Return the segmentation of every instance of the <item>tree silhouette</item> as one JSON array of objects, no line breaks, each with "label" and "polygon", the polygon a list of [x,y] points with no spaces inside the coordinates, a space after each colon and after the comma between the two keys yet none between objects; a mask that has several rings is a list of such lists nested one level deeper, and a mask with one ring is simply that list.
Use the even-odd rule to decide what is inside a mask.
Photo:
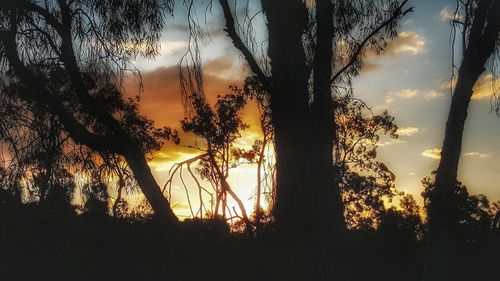
[{"label": "tree silhouette", "polygon": [[[344,211],[338,182],[334,180],[333,149],[336,132],[336,125],[333,118],[336,106],[331,95],[350,85],[351,77],[357,74],[362,65],[363,54],[367,47],[372,47],[381,53],[388,39],[397,35],[396,30],[399,20],[412,9],[404,9],[405,1],[401,3],[394,1],[333,1],[325,0],[315,1],[308,7],[304,1],[261,1],[263,15],[267,30],[266,53],[262,59],[254,54],[255,39],[251,33],[253,16],[247,13],[244,17],[243,27],[236,21],[228,0],[219,0],[225,20],[225,31],[265,90],[269,93],[274,131],[274,145],[276,153],[276,193],[273,211],[279,232],[283,234],[283,241],[314,243],[314,247],[309,247],[318,261],[313,265],[320,268],[314,272],[319,280],[331,278],[331,267],[325,263],[333,237],[340,237],[345,228],[343,216]],[[194,39],[191,56],[195,64],[192,75],[182,75],[188,82],[181,84],[203,96],[201,67],[196,65],[200,60],[198,44]],[[199,37],[200,29],[195,16],[188,16],[191,21],[191,34],[194,38]],[[193,92],[186,89],[185,95]]]},{"label": "tree silhouette", "polygon": [[[0,27],[1,56],[2,73],[9,71],[15,74],[14,78],[26,86],[27,90],[20,98],[46,108],[63,125],[64,129],[76,143],[85,145],[96,151],[116,153],[124,157],[146,197],[157,214],[166,222],[171,224],[177,221],[153,176],[147,164],[145,156],[147,143],[157,131],[151,131],[151,126],[139,132],[150,134],[134,134],[136,126],[152,125],[150,121],[138,115],[125,100],[116,112],[110,112],[102,103],[110,95],[120,95],[119,83],[130,66],[130,60],[138,55],[152,56],[157,53],[159,35],[163,26],[163,16],[171,11],[171,1],[148,1],[143,1],[19,1],[2,3],[0,7],[1,18]],[[62,88],[51,88],[46,82],[55,72],[64,83]],[[162,130],[163,137],[169,137],[169,131]],[[92,127],[99,127],[101,132],[95,132]],[[133,123],[127,124],[127,120]]]},{"label": "tree silhouette", "polygon": [[[223,219],[227,219],[227,213],[231,214],[229,218],[240,217],[250,231],[252,226],[243,203],[227,181],[230,169],[234,164],[234,141],[240,136],[240,131],[248,127],[237,113],[246,105],[246,100],[241,90],[234,86],[229,86],[232,92],[224,96],[219,96],[213,110],[206,100],[194,93],[189,100],[193,105],[192,115],[181,121],[182,129],[186,132],[194,133],[197,137],[195,144],[188,144],[189,147],[199,150],[202,154],[172,166],[171,176],[165,185],[170,187],[174,175],[178,170],[182,181],[182,166],[186,165],[188,171],[195,181],[199,190],[200,207],[195,216],[190,205],[193,218],[197,216],[201,218],[208,211],[216,219],[220,214]],[[197,170],[202,179],[208,180],[212,185],[215,196],[202,187],[190,167],[193,162],[197,162]],[[209,210],[204,206],[202,192],[207,192],[215,203]],[[227,206],[228,194],[235,200],[240,210],[241,216]],[[189,194],[186,188],[187,199],[190,206]]]},{"label": "tree silhouette", "polygon": [[[457,1],[456,23],[460,25],[462,30],[461,40],[463,49],[460,66],[458,70],[456,84],[453,89],[453,95],[447,121],[439,165],[437,169],[434,188],[430,198],[428,247],[424,272],[423,280],[427,281],[436,280],[453,280],[452,272],[455,267],[452,259],[455,255],[457,236],[457,206],[452,198],[457,182],[457,172],[461,152],[463,131],[469,105],[473,92],[473,88],[480,75],[484,72],[487,61],[493,56],[493,61],[498,58],[492,54],[498,54],[500,23],[498,15],[500,11],[500,0],[472,0],[470,1]],[[464,20],[459,20],[461,16]]]},{"label": "tree silhouette", "polygon": [[[487,236],[493,231],[495,231],[495,218],[498,212],[498,205],[500,202],[495,202],[491,204],[486,196],[481,194],[475,195],[470,195],[467,188],[462,182],[457,182],[453,189],[452,197],[448,198],[456,207],[456,212],[457,224],[454,235],[459,239],[458,243],[476,243],[488,238]],[[422,180],[424,190],[422,193],[426,209],[430,211],[432,207],[432,195],[435,184],[431,177],[427,177]]]},{"label": "tree silhouette", "polygon": [[362,228],[369,229],[378,227],[380,215],[385,211],[384,200],[389,200],[397,194],[394,182],[395,176],[384,163],[377,161],[377,150],[381,135],[387,135],[392,138],[397,139],[397,127],[394,122],[394,118],[385,111],[375,115],[363,101],[347,96],[336,100],[336,114],[337,134],[334,154],[335,170],[337,174],[337,180],[340,186],[345,207],[345,218],[348,229]]},{"label": "tree silhouette", "polygon": [[422,213],[421,207],[416,202],[412,195],[407,194],[403,194],[400,199],[398,208],[392,207],[382,212],[380,219],[379,232],[384,238],[392,242],[398,242],[402,240],[408,242],[416,243],[424,238],[424,225],[421,217]]},{"label": "tree silhouette", "polygon": [[[269,163],[271,159],[266,159],[266,152],[268,148],[274,141],[274,129],[272,123],[272,113],[270,105],[270,97],[268,92],[264,89],[256,76],[252,76],[245,79],[244,88],[244,93],[248,98],[256,103],[259,113],[259,121],[262,134],[262,140],[256,140],[251,151],[239,151],[240,156],[236,155],[236,157],[240,157],[257,164],[257,178],[256,176],[257,184],[256,191],[255,214],[254,218],[258,228],[260,228],[263,217],[263,209],[261,199],[264,192],[263,187],[264,181],[268,187],[268,205],[272,206],[274,201],[275,181],[275,168],[274,163]],[[273,166],[270,167],[266,167],[266,161]]]},{"label": "tree silhouette", "polygon": [[259,64],[251,49],[242,41],[228,1],[220,1],[226,22],[226,31],[235,46],[243,55],[250,67],[270,96],[276,154],[276,200],[274,208],[274,214],[284,233],[288,236],[296,234],[300,236],[312,231],[330,237],[343,228],[343,211],[338,184],[332,177],[333,171],[332,155],[336,129],[333,117],[336,106],[331,98],[332,88],[350,82],[349,76],[356,75],[362,64],[362,55],[367,45],[380,49],[385,45],[385,39],[394,36],[398,20],[408,11],[403,10],[403,5],[393,1],[381,4],[375,1],[364,4],[345,2],[316,1],[312,7],[307,7],[303,0],[285,4],[278,1],[262,1],[262,6],[268,29],[268,43],[267,56],[272,70],[267,74]]},{"label": "tree silhouette", "polygon": [[[12,84],[8,86],[4,84],[1,94],[1,109],[3,117],[0,128],[0,140],[4,145],[5,151],[9,153],[7,169],[11,176],[12,183],[22,179],[27,183],[24,189],[24,201],[33,202],[44,205],[50,195],[60,194],[59,198],[69,206],[69,201],[67,197],[71,198],[73,189],[69,187],[67,183],[69,163],[63,152],[68,137],[62,131],[62,127],[60,123],[46,112],[43,107],[11,97],[23,93],[26,89],[20,85]],[[51,202],[57,204],[53,195]],[[18,193],[23,193],[21,189]]]},{"label": "tree silhouette", "polygon": [[85,201],[83,209],[84,213],[95,215],[109,215],[109,195],[107,191],[107,186],[98,178],[94,178],[88,183],[83,186],[82,191]]}]

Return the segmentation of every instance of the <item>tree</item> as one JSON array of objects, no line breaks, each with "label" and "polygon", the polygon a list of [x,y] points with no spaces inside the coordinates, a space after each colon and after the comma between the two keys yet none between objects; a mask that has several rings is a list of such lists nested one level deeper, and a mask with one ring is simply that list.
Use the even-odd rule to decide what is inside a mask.
[{"label": "tree", "polygon": [[[276,194],[273,210],[278,230],[285,241],[305,245],[313,242],[316,246],[308,247],[319,260],[313,265],[320,268],[314,271],[319,280],[329,278],[331,268],[326,262],[334,237],[341,237],[345,226],[343,216],[344,211],[338,183],[334,180],[333,149],[337,127],[333,118],[336,106],[331,95],[350,85],[350,78],[357,74],[362,65],[363,54],[367,47],[374,47],[380,54],[389,38],[395,37],[399,20],[412,9],[404,9],[405,1],[340,1],[320,0],[312,2],[298,0],[290,1],[260,1],[267,30],[265,45],[266,53],[262,59],[256,56],[251,47],[259,44],[245,44],[255,42],[253,34],[241,34],[241,30],[251,30],[253,15],[246,14],[243,27],[236,21],[228,0],[219,0],[225,20],[225,31],[265,90],[269,93],[274,131],[274,145],[276,153]],[[201,74],[201,67],[194,66],[192,77],[196,86],[190,88],[198,94],[203,95]],[[195,42],[193,58],[195,64],[200,61]],[[191,24],[194,37],[198,35],[199,25]]]},{"label": "tree", "polygon": [[[182,175],[183,165],[187,166],[187,170],[195,181],[199,190],[200,207],[195,216],[192,209],[187,188],[186,192],[193,217],[199,216],[201,219],[207,211],[215,218],[222,214],[222,219],[227,219],[227,213],[231,214],[230,218],[240,217],[249,231],[253,228],[250,221],[243,203],[234,191],[228,182],[229,172],[233,165],[233,160],[235,156],[234,143],[236,139],[240,137],[240,131],[248,127],[238,114],[245,105],[246,101],[241,89],[230,85],[231,93],[224,96],[219,96],[213,109],[206,100],[200,96],[193,94],[190,99],[193,107],[192,115],[181,121],[182,128],[185,132],[194,133],[197,138],[196,144],[188,146],[204,153],[177,164],[172,169],[171,176],[165,185],[171,186],[173,176],[178,171],[184,186]],[[199,182],[191,169],[191,164],[197,162],[197,170],[202,179],[208,180],[212,185],[215,195],[214,200],[215,206],[207,210],[203,203],[202,192],[206,192],[213,197]],[[227,206],[228,194],[235,200],[241,212],[241,216]]]},{"label": "tree", "polygon": [[13,182],[18,182],[21,178],[26,183],[24,187],[25,201],[37,202],[41,205],[45,205],[49,195],[60,194],[61,202],[57,203],[52,195],[52,200],[48,200],[55,204],[64,203],[69,207],[69,201],[67,197],[71,198],[73,190],[67,183],[67,170],[69,162],[63,152],[68,137],[63,134],[61,124],[55,119],[51,118],[44,108],[32,103],[22,101],[12,97],[26,90],[20,85],[11,84],[2,88],[0,105],[3,117],[0,127],[0,142],[4,144],[4,149],[9,155],[7,170]]},{"label": "tree", "polygon": [[337,107],[335,116],[337,127],[336,143],[334,153],[335,171],[337,172],[336,179],[339,183],[345,208],[345,221],[349,229],[372,229],[377,228],[380,222],[380,217],[385,211],[384,199],[389,201],[398,194],[394,185],[395,176],[384,163],[377,161],[377,151],[381,135],[387,135],[391,138],[396,139],[398,126],[394,123],[394,118],[385,111],[375,115],[363,101],[347,96],[336,100]]},{"label": "tree", "polygon": [[[339,236],[345,227],[343,220],[343,208],[338,183],[334,179],[333,152],[336,130],[334,118],[335,106],[331,95],[349,87],[352,76],[357,75],[362,65],[362,59],[366,48],[370,47],[381,53],[388,39],[395,37],[399,20],[412,9],[403,9],[407,1],[336,1],[322,0],[313,2],[303,1],[261,1],[263,19],[267,24],[267,39],[264,44],[266,52],[261,58],[255,54],[255,38],[252,33],[252,21],[260,12],[254,16],[247,13],[244,17],[243,26],[236,20],[228,1],[219,0],[225,21],[225,31],[269,96],[274,130],[274,145],[276,153],[276,194],[273,211],[279,231],[285,239],[306,241],[313,237],[320,244]],[[190,23],[192,39],[191,61],[195,64],[187,74],[182,67],[181,84],[185,97],[193,93],[203,95],[201,62],[197,40],[203,33],[192,11],[193,1],[188,1]]]},{"label": "tree", "polygon": [[[459,244],[470,243],[477,243],[487,239],[490,232],[495,231],[495,217],[497,214],[498,203],[491,203],[486,196],[482,194],[474,195],[470,194],[467,187],[462,182],[458,182],[452,187],[453,193],[448,200],[452,201],[455,206],[456,218],[457,220],[454,234],[457,238]],[[422,185],[424,189],[422,193],[426,210],[429,212],[432,207],[432,194],[435,188],[435,183],[431,177],[425,177],[422,181]],[[434,171],[434,176],[436,175]]]},{"label": "tree", "polygon": [[421,208],[416,202],[412,195],[408,194],[403,194],[400,199],[398,208],[392,207],[382,212],[380,219],[379,231],[383,237],[392,243],[401,241],[414,243],[423,239],[424,233],[424,225],[421,216],[422,215]]},{"label": "tree", "polygon": [[[124,157],[146,197],[157,215],[165,222],[175,224],[177,220],[148,167],[145,155],[148,151],[147,146],[153,142],[170,137],[172,131],[153,129],[151,121],[137,114],[130,102],[124,101],[121,97],[119,84],[124,74],[130,67],[130,60],[138,55],[152,56],[157,53],[159,35],[163,27],[163,16],[173,10],[171,1],[150,0],[136,1],[24,1],[3,2],[0,7],[0,44],[2,75],[13,73],[13,81],[23,83],[28,90],[20,98],[43,107],[63,125],[64,129],[76,143],[85,145],[96,151],[116,153]],[[117,97],[122,106],[112,112],[102,103],[111,96]],[[52,88],[47,81],[56,77],[63,81],[61,88]],[[147,126],[136,133],[139,126]]]},{"label": "tree", "polygon": [[498,15],[500,11],[500,0],[470,0],[470,1],[457,1],[457,13],[455,17],[455,22],[461,25],[462,31],[461,41],[463,49],[460,66],[458,70],[456,84],[453,89],[453,94],[445,130],[445,134],[441,154],[441,158],[436,172],[435,185],[430,200],[428,245],[423,280],[427,281],[440,280],[452,280],[453,256],[454,258],[457,239],[457,205],[453,198],[454,188],[457,183],[457,172],[461,152],[463,131],[469,105],[473,92],[473,87],[480,76],[485,70],[486,63],[494,54],[498,54],[500,23]]},{"label": "tree", "polygon": [[[271,159],[266,159],[270,157],[267,152],[274,139],[274,130],[272,124],[272,114],[270,104],[269,95],[262,86],[257,77],[250,76],[245,79],[243,87],[243,93],[246,98],[255,102],[258,109],[260,130],[262,134],[262,139],[255,140],[252,148],[248,150],[237,148],[233,150],[233,156],[236,159],[241,159],[250,163],[255,163],[257,171],[256,179],[255,204],[253,219],[256,225],[257,230],[261,229],[264,219],[264,210],[262,204],[262,195],[267,194],[266,198],[269,206],[273,206],[275,188],[274,177],[275,166]],[[263,190],[267,185],[267,191]]]},{"label": "tree", "polygon": [[82,191],[85,201],[83,209],[84,213],[93,215],[102,216],[108,215],[109,211],[109,195],[107,191],[107,186],[98,178],[92,178],[88,183],[83,186]]}]

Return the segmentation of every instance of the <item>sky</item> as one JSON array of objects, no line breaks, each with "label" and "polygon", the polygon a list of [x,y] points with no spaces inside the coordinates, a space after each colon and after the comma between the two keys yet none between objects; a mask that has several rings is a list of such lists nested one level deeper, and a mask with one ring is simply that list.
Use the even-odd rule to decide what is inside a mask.
[{"label": "sky", "polygon": [[[450,88],[451,66],[451,26],[449,22],[450,12],[454,7],[454,1],[413,0],[407,3],[416,9],[402,20],[399,36],[389,44],[384,55],[367,54],[364,68],[353,84],[355,97],[363,99],[377,112],[387,109],[399,127],[399,140],[382,138],[379,145],[378,156],[395,174],[397,188],[413,194],[420,203],[421,180],[437,168],[451,96]],[[187,32],[186,8],[178,2],[173,19],[167,19],[167,27],[162,36],[160,54],[152,60],[138,58],[134,63],[142,71],[143,87],[140,108],[141,113],[153,119],[160,126],[167,126],[179,129],[184,114],[179,87],[178,63],[189,47]],[[459,180],[466,184],[472,194],[486,194],[491,201],[500,199],[500,163],[496,160],[500,155],[500,120],[495,114],[490,112],[491,76],[485,75],[479,81],[470,107],[464,134],[462,154],[459,171]],[[245,63],[223,32],[223,22],[216,2],[206,23],[211,36],[201,42],[205,89],[209,102],[214,102],[216,96],[228,93],[228,86],[232,84],[240,85],[248,73]],[[149,163],[161,186],[168,180],[170,167],[174,164],[199,154],[199,152],[168,143]],[[256,168],[247,164],[231,170],[229,181],[248,209],[253,206],[256,172]],[[243,118],[250,126],[238,141],[239,145],[247,147],[260,137],[255,106],[250,105],[243,113]],[[177,178],[173,185],[173,199],[174,211],[180,216],[189,216],[189,211],[185,191]],[[192,179],[186,179],[193,206],[198,204]],[[255,28],[259,38],[265,38],[263,21],[256,21]],[[184,145],[194,144],[194,137],[181,133],[181,140]],[[137,91],[137,81],[127,81],[128,92]],[[258,5],[252,3],[251,10],[259,11]]]}]

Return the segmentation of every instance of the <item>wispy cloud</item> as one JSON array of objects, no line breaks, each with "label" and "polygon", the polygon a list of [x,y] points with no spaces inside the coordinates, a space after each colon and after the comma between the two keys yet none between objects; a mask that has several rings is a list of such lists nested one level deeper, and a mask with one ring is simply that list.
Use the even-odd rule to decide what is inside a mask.
[{"label": "wispy cloud", "polygon": [[446,96],[442,93],[434,90],[429,90],[421,92],[424,98],[424,99],[428,100],[437,99],[441,99],[445,97]]},{"label": "wispy cloud", "polygon": [[164,55],[172,55],[185,50],[188,46],[188,42],[186,41],[163,41],[165,42],[161,42],[161,47],[160,52]]},{"label": "wispy cloud", "polygon": [[415,89],[401,89],[401,90],[390,92],[386,97],[385,102],[386,106],[387,106],[399,99],[399,100],[403,100],[415,98],[422,98],[426,100],[442,99],[446,97],[443,93],[435,90],[429,89],[425,90]]},{"label": "wispy cloud", "polygon": [[[434,159],[440,159],[441,157],[441,149],[435,148],[431,148],[433,149],[428,149],[424,150],[421,154],[422,156]],[[491,157],[491,153],[472,152],[468,152],[463,154],[464,157],[476,157],[482,159],[488,158]]]},{"label": "wispy cloud", "polygon": [[422,156],[434,159],[440,159],[441,157],[441,149],[435,148],[431,148],[433,149],[425,149],[421,154]]},{"label": "wispy cloud", "polygon": [[403,99],[407,99],[415,97],[420,93],[420,90],[412,89],[403,89],[401,90],[396,92],[395,95],[396,96]]},{"label": "wispy cloud", "polygon": [[397,130],[397,134],[400,136],[411,136],[420,132],[420,130],[419,128],[411,127],[402,127]]},{"label": "wispy cloud", "polygon": [[[427,42],[424,36],[414,32],[403,31],[398,34],[398,36],[388,43],[384,50],[384,56],[396,56],[405,54],[416,55],[428,52],[427,51]],[[377,57],[378,55],[375,49],[372,48],[367,50],[366,55],[366,59],[371,59]]]},{"label": "wispy cloud", "polygon": [[393,139],[395,140],[392,140],[381,142],[377,144],[380,147],[382,147],[394,145],[404,143],[406,143],[406,141],[398,139]]},{"label": "wispy cloud", "polygon": [[491,153],[487,153],[473,152],[470,152],[462,154],[466,157],[477,157],[482,159],[487,158],[489,158],[491,155]]},{"label": "wispy cloud", "polygon": [[462,17],[456,13],[454,12],[456,11],[452,10],[448,7],[444,7],[440,12],[439,14],[439,18],[443,21],[449,22],[452,21],[461,21]]},{"label": "wispy cloud", "polygon": [[[388,42],[387,46],[384,48],[383,57],[394,57],[402,55],[416,55],[425,53],[428,51],[427,46],[427,41],[425,37],[415,32],[404,31],[399,33],[397,37],[392,40]],[[365,63],[362,69],[363,72],[367,72],[372,71],[376,69],[380,66],[378,63],[374,62],[380,55],[375,48],[368,48],[365,54]]]}]

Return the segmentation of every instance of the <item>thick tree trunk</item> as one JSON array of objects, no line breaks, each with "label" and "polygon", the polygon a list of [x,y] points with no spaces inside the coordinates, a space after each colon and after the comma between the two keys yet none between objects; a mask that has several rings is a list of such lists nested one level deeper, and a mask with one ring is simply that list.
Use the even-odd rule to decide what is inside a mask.
[{"label": "thick tree trunk", "polygon": [[275,132],[276,168],[276,199],[273,211],[281,231],[291,237],[298,237],[309,236],[312,229],[311,211],[314,205],[311,187],[312,182],[310,162],[311,156],[310,151],[315,148],[311,147],[311,120],[309,104],[308,75],[302,37],[307,21],[307,9],[302,1],[262,1],[262,5],[268,21],[269,39],[269,56],[271,60],[273,89],[271,95],[271,107],[273,114],[272,120]]},{"label": "thick tree trunk", "polygon": [[333,162],[333,153],[336,130],[336,125],[334,121],[334,104],[332,98],[331,84],[332,70],[334,32],[333,21],[333,6],[331,0],[316,0],[316,45],[313,68],[313,88],[314,98],[311,108],[312,114],[311,151],[312,161],[310,166],[311,170],[312,188],[314,203],[313,215],[315,219],[315,238],[319,259],[316,263],[318,267],[316,271],[317,280],[333,280],[334,270],[332,264],[339,264],[334,261],[336,256],[340,258],[339,248],[333,249],[342,243],[333,243],[335,238],[338,241],[345,229],[345,223],[343,215],[344,210],[338,181],[335,176]]},{"label": "thick tree trunk", "polygon": [[343,216],[343,205],[333,169],[333,148],[335,136],[334,111],[331,93],[333,24],[332,5],[330,1],[318,0],[316,4],[317,38],[313,69],[313,102],[310,104],[309,77],[302,37],[307,21],[307,10],[302,1],[263,1],[263,9],[267,17],[269,34],[269,56],[271,60],[272,79],[271,105],[275,138],[276,160],[276,202],[273,210],[280,232],[297,244],[303,255],[293,262],[302,263],[299,273],[315,280],[331,280],[335,272],[334,263],[334,242],[345,228]]},{"label": "thick tree trunk", "polygon": [[435,185],[431,197],[431,201],[429,221],[429,232],[426,259],[423,278],[424,281],[440,281],[453,280],[454,264],[458,239],[456,235],[456,226],[458,222],[453,192],[457,182],[457,173],[461,150],[463,132],[468,108],[473,92],[474,85],[479,77],[484,71],[485,64],[494,51],[496,41],[500,30],[498,16],[500,5],[500,0],[484,0],[480,2],[474,17],[474,22],[471,28],[468,45],[463,55],[462,63],[458,72],[457,82],[454,90],[450,109],[446,126],[440,161],[437,171]]}]

